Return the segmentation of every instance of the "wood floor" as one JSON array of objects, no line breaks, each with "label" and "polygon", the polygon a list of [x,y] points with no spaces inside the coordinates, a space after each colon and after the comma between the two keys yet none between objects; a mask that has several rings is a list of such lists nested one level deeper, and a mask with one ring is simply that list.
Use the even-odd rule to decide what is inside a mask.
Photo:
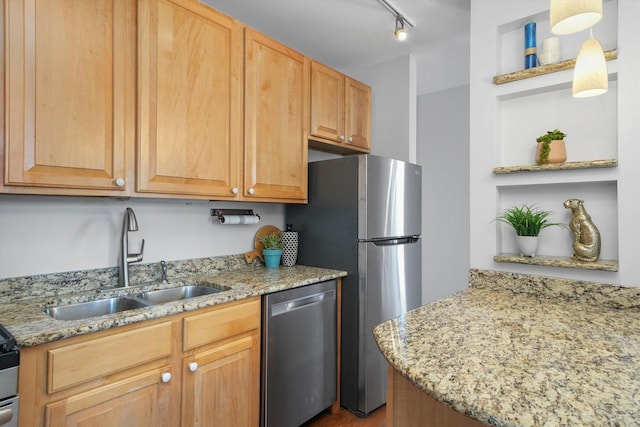
[{"label": "wood floor", "polygon": [[386,425],[385,414],[386,416],[385,405],[375,411],[365,418],[360,418],[342,407],[336,414],[322,413],[303,425],[303,427],[385,427]]}]

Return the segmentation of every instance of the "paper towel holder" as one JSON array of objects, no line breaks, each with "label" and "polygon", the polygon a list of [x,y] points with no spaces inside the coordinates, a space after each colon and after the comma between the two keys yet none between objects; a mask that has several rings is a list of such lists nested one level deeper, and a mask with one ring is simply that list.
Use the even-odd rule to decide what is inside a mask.
[{"label": "paper towel holder", "polygon": [[223,220],[225,215],[231,215],[252,216],[256,216],[259,220],[261,215],[254,213],[253,209],[210,209],[210,215],[218,217],[219,220]]}]

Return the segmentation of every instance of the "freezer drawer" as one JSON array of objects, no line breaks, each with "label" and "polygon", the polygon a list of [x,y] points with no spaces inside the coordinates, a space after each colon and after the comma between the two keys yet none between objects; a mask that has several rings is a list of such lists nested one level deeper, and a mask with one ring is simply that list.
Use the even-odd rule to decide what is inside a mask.
[{"label": "freezer drawer", "polygon": [[263,425],[267,427],[296,427],[332,405],[337,400],[337,346],[336,280],[332,280],[263,296],[263,336],[262,391]]}]

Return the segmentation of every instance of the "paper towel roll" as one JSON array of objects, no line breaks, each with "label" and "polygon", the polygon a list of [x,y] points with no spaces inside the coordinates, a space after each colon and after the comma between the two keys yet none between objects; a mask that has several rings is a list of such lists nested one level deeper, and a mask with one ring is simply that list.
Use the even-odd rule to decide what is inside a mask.
[{"label": "paper towel roll", "polygon": [[256,215],[224,215],[219,217],[219,222],[224,225],[245,224],[257,224],[259,221],[259,217]]}]

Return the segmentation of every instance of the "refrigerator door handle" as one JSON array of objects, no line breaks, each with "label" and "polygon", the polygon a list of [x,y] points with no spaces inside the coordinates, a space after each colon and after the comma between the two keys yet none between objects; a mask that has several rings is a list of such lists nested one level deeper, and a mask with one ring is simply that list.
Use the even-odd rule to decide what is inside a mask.
[{"label": "refrigerator door handle", "polygon": [[390,246],[395,245],[410,244],[415,243],[419,241],[419,236],[412,236],[408,237],[397,238],[385,239],[380,239],[366,240],[361,242],[372,243],[377,246]]}]

